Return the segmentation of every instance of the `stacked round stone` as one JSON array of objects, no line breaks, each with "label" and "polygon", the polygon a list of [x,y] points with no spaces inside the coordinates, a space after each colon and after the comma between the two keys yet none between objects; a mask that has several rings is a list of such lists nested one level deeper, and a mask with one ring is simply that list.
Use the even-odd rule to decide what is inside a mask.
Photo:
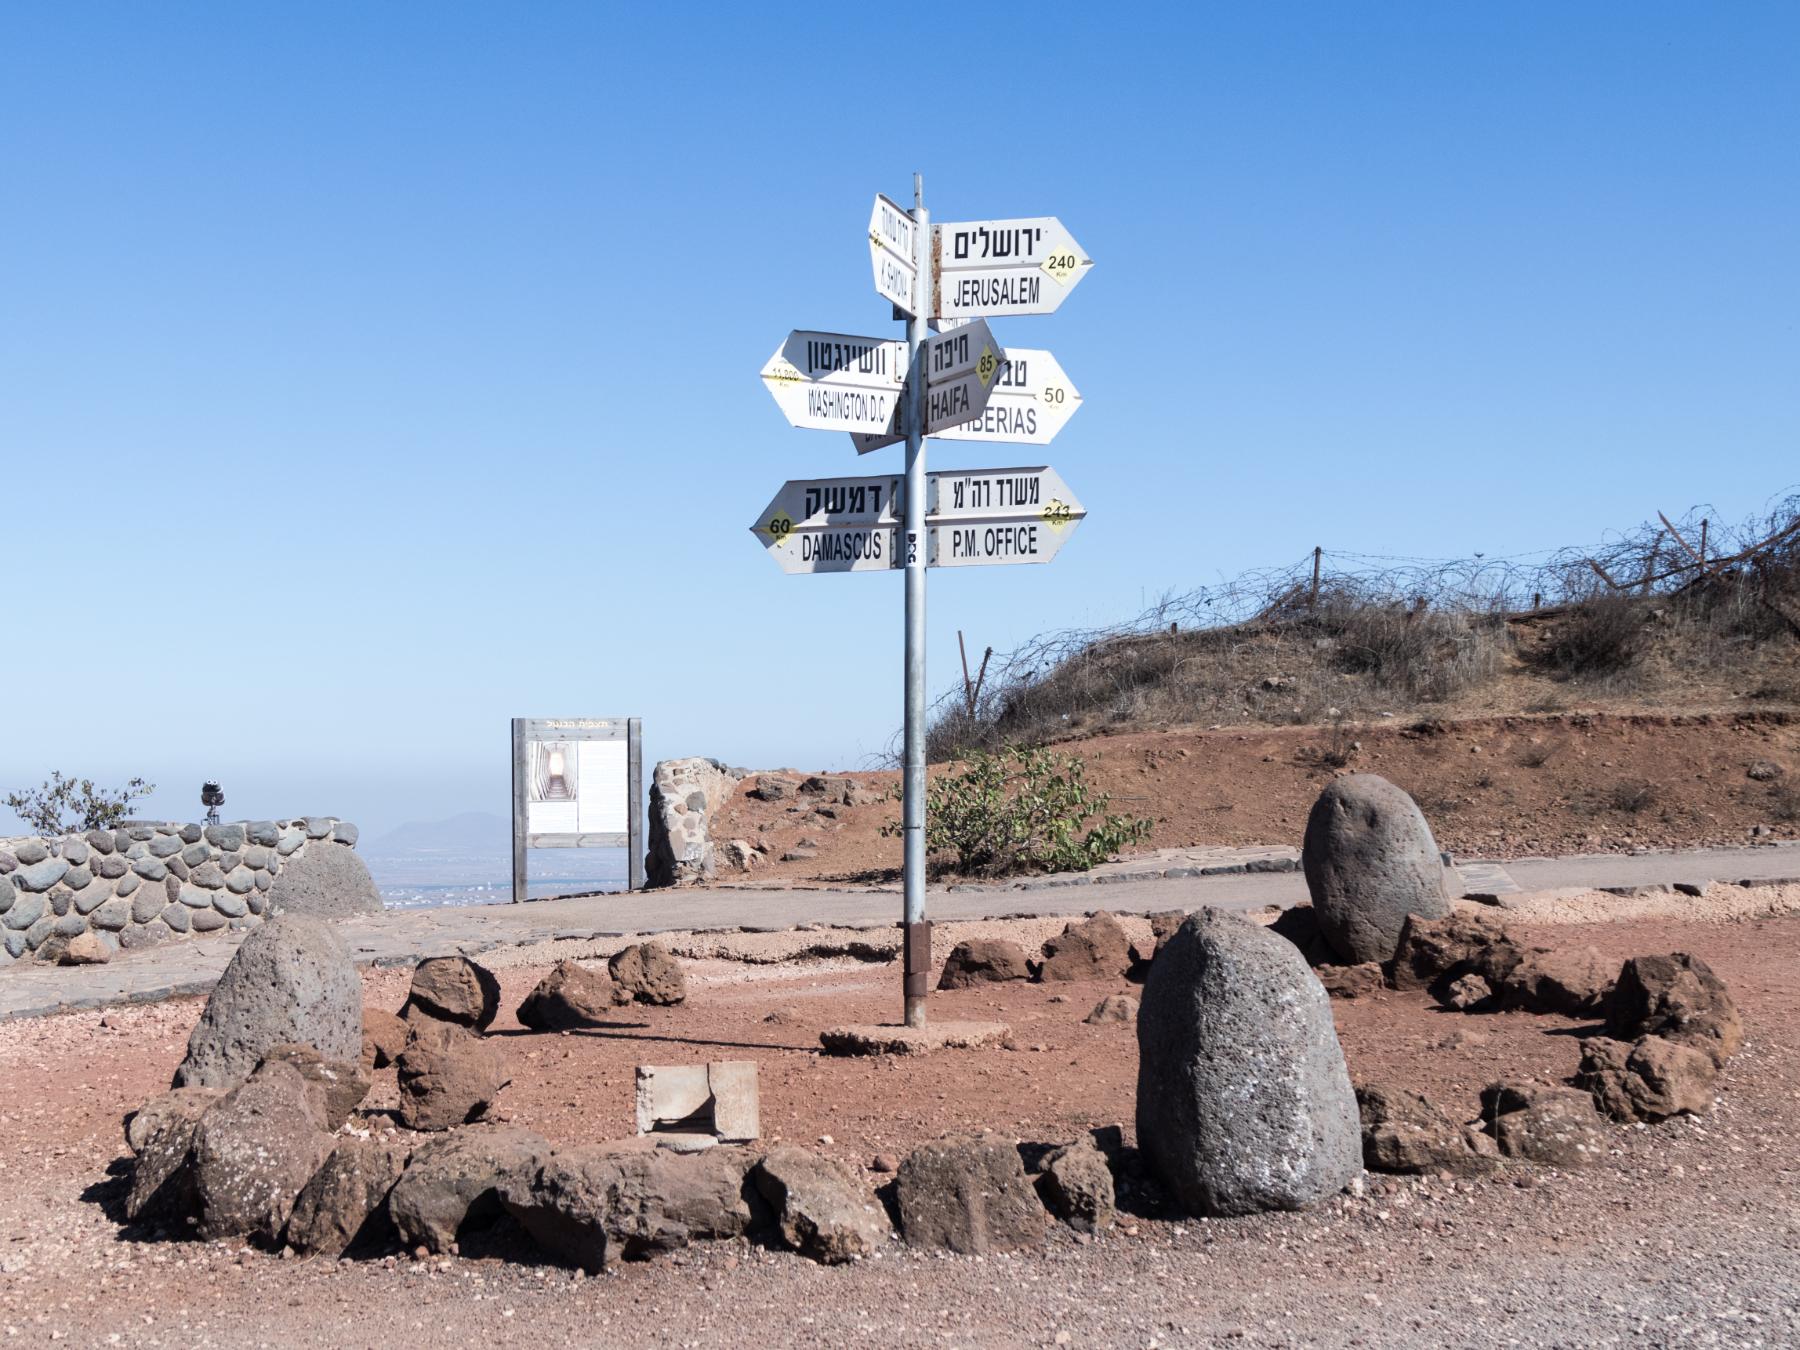
[{"label": "stacked round stone", "polygon": [[0,840],[0,967],[41,950],[55,937],[65,941],[91,930],[107,948],[133,950],[180,936],[253,926],[265,916],[267,895],[281,866],[313,841],[355,844],[357,827],[330,817],[309,817],[286,821],[259,821],[212,825],[136,823],[61,837]]}]

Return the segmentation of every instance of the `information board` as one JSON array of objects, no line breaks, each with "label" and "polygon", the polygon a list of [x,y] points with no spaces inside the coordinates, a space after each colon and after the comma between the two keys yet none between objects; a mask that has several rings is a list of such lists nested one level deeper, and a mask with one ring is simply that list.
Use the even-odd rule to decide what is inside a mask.
[{"label": "information board", "polygon": [[539,848],[623,848],[627,850],[630,889],[643,887],[641,719],[634,718],[517,719],[512,719],[513,787],[513,897],[516,902],[526,899],[526,851]]}]

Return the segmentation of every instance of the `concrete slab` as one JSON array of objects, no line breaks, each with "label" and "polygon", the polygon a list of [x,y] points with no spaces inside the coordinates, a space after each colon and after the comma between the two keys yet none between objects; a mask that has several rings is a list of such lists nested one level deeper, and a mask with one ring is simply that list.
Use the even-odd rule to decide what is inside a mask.
[{"label": "concrete slab", "polygon": [[921,1028],[884,1025],[849,1025],[821,1031],[820,1041],[827,1054],[853,1056],[889,1054],[920,1054],[947,1049],[971,1049],[1000,1043],[1010,1035],[1010,1028],[1004,1023],[938,1021]]}]

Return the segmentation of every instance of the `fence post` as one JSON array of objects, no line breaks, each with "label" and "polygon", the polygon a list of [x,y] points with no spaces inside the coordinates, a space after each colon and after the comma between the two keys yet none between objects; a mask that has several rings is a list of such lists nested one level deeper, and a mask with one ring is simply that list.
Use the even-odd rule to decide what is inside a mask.
[{"label": "fence post", "polygon": [[1321,572],[1322,546],[1315,546],[1313,553],[1313,565],[1309,603],[1309,610],[1315,610],[1320,590]]}]

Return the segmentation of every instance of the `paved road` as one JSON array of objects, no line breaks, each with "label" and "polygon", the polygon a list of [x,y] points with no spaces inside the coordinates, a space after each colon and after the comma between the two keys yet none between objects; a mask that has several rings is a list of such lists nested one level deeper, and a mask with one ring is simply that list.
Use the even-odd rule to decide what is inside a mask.
[{"label": "paved road", "polygon": [[[806,923],[868,928],[897,921],[900,896],[890,890],[791,890],[718,888],[576,898],[481,907],[397,910],[340,925],[360,964],[411,964],[424,957],[564,938],[582,939],[707,928],[784,930]],[[939,921],[1025,914],[1074,915],[1101,908],[1132,914],[1205,905],[1245,910],[1306,900],[1305,879],[1295,871],[1230,875],[1135,878],[1129,874],[1107,873],[1109,884],[1003,886],[930,892],[927,912]],[[18,966],[0,973],[0,1020],[208,991],[234,950],[238,935],[221,935],[134,953],[99,967]],[[1767,847],[1628,856],[1594,855],[1467,866],[1467,889],[1510,891],[1800,877],[1800,843]]]}]

